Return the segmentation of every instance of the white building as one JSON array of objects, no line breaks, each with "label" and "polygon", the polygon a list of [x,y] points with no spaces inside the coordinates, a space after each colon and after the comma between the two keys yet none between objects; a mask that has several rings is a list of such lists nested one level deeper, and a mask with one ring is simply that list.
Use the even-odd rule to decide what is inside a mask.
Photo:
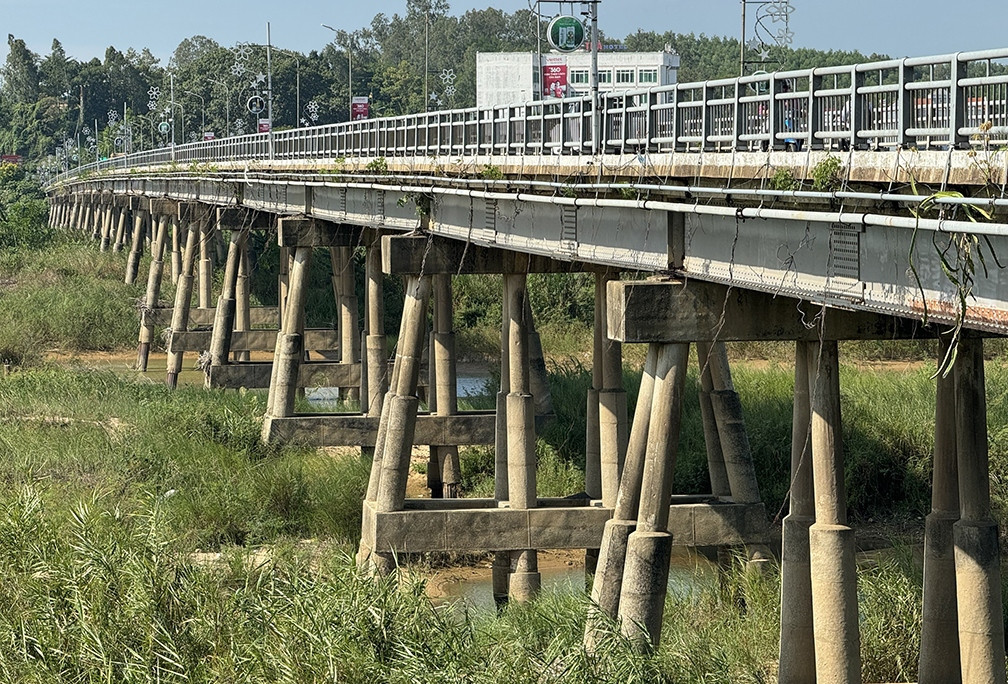
[{"label": "white building", "polygon": [[[549,97],[573,97],[590,93],[591,52],[585,50],[571,53],[552,52],[543,54],[540,68],[536,68],[537,57],[535,53],[516,52],[496,53],[477,53],[477,72],[476,76],[477,106],[481,108],[523,103]],[[635,90],[676,83],[680,57],[671,52],[649,52],[645,53],[600,51],[598,55],[600,93]]]}]

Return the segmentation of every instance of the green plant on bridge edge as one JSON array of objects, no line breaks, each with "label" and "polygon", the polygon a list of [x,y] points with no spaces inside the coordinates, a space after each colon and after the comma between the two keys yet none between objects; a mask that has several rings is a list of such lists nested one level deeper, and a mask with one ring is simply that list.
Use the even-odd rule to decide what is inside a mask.
[{"label": "green plant on bridge edge", "polygon": [[367,171],[378,173],[388,173],[388,161],[383,157],[376,157],[367,163],[365,167]]},{"label": "green plant on bridge edge", "polygon": [[812,183],[812,189],[816,191],[832,191],[838,189],[843,179],[843,165],[839,158],[828,155],[813,167],[811,171]]},{"label": "green plant on bridge edge", "polygon": [[791,169],[786,167],[781,167],[776,170],[770,181],[771,186],[773,190],[782,191],[791,191],[799,189],[801,184],[795,177]]},{"label": "green plant on bridge edge", "polygon": [[[973,295],[977,265],[987,274],[987,267],[983,249],[984,243],[998,268],[1005,268],[999,261],[988,236],[971,233],[945,233],[949,241],[944,246],[938,243],[937,238],[942,232],[935,230],[932,234],[932,244],[939,258],[943,274],[956,291],[956,302],[957,308],[948,351],[940,363],[936,373],[945,376],[949,373],[957,357],[958,346],[965,320],[969,300]],[[909,266],[921,296],[924,323],[928,323],[928,312],[926,294],[914,261],[914,256],[920,217],[936,211],[939,219],[945,218],[946,209],[937,202],[945,198],[964,198],[963,193],[956,191],[938,191],[925,198],[912,212],[917,221],[912,234],[908,256]],[[980,219],[992,221],[992,214],[981,207],[972,205],[958,205],[953,210],[961,210],[970,222],[978,223]],[[911,176],[910,180],[912,192],[919,195],[915,179]]]}]

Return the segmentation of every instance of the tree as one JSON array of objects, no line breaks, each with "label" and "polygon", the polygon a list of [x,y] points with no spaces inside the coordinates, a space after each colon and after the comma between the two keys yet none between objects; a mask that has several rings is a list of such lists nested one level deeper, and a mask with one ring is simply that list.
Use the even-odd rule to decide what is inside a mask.
[{"label": "tree", "polygon": [[39,80],[38,57],[27,48],[24,40],[15,38],[12,34],[8,34],[8,41],[9,52],[2,73],[4,84],[3,94],[17,103],[30,103],[36,101],[39,95]]}]

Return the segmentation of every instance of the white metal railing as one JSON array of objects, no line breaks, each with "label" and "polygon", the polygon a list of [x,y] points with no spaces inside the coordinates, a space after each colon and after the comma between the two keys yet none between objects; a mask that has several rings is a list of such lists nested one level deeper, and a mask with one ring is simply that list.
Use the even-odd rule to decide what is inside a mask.
[{"label": "white metal railing", "polygon": [[208,163],[238,160],[330,160],[342,157],[418,157],[491,155],[626,153],[712,150],[716,151],[815,148],[960,148],[1008,144],[1008,48],[1003,49],[747,76],[739,78],[659,87],[600,96],[600,141],[597,150],[592,140],[592,107],[590,97],[549,100],[482,110],[474,108],[416,114],[273,132],[240,136],[144,151],[91,164],[63,173],[57,180],[96,170],[168,164]]}]

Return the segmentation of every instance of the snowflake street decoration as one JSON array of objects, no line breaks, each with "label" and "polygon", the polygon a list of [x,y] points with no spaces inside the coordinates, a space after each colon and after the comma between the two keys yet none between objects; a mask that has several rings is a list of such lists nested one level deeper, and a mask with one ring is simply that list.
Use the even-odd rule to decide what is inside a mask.
[{"label": "snowflake street decoration", "polygon": [[444,91],[446,98],[453,98],[456,92],[456,89],[454,85],[448,85]]},{"label": "snowflake street decoration", "polygon": [[775,23],[782,22],[787,22],[794,9],[788,0],[777,0],[769,4],[765,14]]},{"label": "snowflake street decoration", "polygon": [[243,120],[240,119],[232,123],[232,127],[236,135],[240,135],[244,134],[244,125],[245,125]]},{"label": "snowflake street decoration", "polygon": [[152,100],[148,102],[148,110],[150,111],[154,111],[158,108],[158,104],[157,102]]},{"label": "snowflake street decoration", "polygon": [[784,45],[791,45],[793,41],[794,35],[792,31],[787,28],[783,28],[778,31],[775,37],[778,44],[783,46]]},{"label": "snowflake street decoration", "polygon": [[302,120],[305,121],[305,125],[308,125],[307,121],[316,122],[319,117],[319,106],[316,101],[312,100],[305,107],[307,118]]},{"label": "snowflake street decoration", "polygon": [[251,54],[251,46],[247,43],[243,42],[239,42],[234,45],[233,51],[235,55],[235,59],[241,61],[247,61]]},{"label": "snowflake street decoration", "polygon": [[149,99],[156,101],[160,96],[160,88],[156,86],[152,86],[148,91]]},{"label": "snowflake street decoration", "polygon": [[107,114],[108,124],[111,125],[118,121],[118,114],[116,110],[109,110]]},{"label": "snowflake street decoration", "polygon": [[236,77],[240,77],[245,71],[245,67],[241,62],[236,62],[231,66],[231,71],[232,75]]},{"label": "snowflake street decoration", "polygon": [[191,132],[189,137],[192,142],[195,142],[199,140],[199,136],[200,135],[195,132]]},{"label": "snowflake street decoration", "polygon": [[450,85],[456,80],[456,75],[453,69],[444,69],[440,76],[441,81],[446,85]]}]

